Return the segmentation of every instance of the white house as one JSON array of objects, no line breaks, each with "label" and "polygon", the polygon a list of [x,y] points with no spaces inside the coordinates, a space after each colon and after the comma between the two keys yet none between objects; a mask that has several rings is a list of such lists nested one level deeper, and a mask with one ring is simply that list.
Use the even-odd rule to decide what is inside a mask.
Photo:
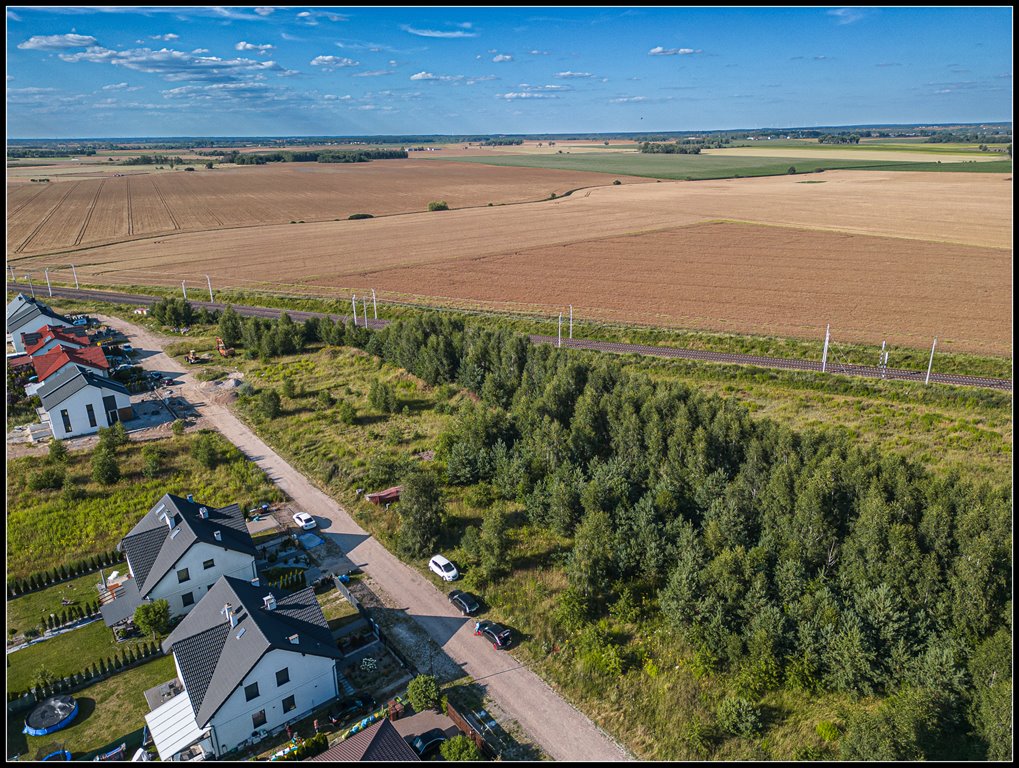
[{"label": "white house", "polygon": [[142,601],[168,600],[171,616],[187,614],[207,594],[223,575],[249,580],[257,575],[255,563],[256,550],[246,526],[243,513],[236,504],[219,509],[195,502],[190,496],[185,499],[167,493],[121,541],[120,548],[126,555],[128,571],[123,577],[109,581],[100,589],[101,609],[106,624],[110,626],[132,615]]},{"label": "white house", "polygon": [[30,358],[36,373],[37,382],[25,384],[26,395],[34,395],[44,384],[51,377],[57,374],[67,366],[78,365],[98,376],[107,377],[110,366],[103,350],[99,346],[77,348],[71,347],[58,346],[49,352]]},{"label": "white house", "polygon": [[173,652],[179,683],[177,694],[145,716],[161,759],[216,758],[280,730],[339,696],[337,660],[342,658],[311,587],[286,596],[252,581],[223,576],[163,642],[164,652]]},{"label": "white house", "polygon": [[20,353],[25,351],[21,338],[22,334],[33,332],[46,325],[73,327],[73,322],[69,319],[52,311],[49,307],[33,298],[19,294],[8,304],[6,317],[8,340],[13,344],[15,351]]},{"label": "white house", "polygon": [[49,377],[36,392],[42,402],[42,407],[50,423],[51,430],[55,438],[63,439],[96,433],[100,427],[108,427],[119,421],[125,421],[135,418],[128,390],[120,383],[99,375],[79,365],[66,365],[57,373]]}]

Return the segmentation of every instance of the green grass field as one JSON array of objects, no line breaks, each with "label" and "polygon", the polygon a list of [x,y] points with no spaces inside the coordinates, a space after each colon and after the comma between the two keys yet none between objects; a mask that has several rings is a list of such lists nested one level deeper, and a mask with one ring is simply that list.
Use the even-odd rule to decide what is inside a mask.
[{"label": "green grass field", "polygon": [[912,163],[865,160],[848,160],[832,158],[776,158],[743,156],[604,153],[580,153],[573,155],[565,153],[561,155],[507,155],[476,157],[439,157],[440,160],[502,166],[543,168],[604,173],[677,180],[701,180],[740,177],[785,175],[792,166],[800,174],[821,169],[936,171],[1011,173],[1011,160],[966,163]]},{"label": "green grass field", "polygon": [[116,450],[122,478],[110,487],[101,486],[92,481],[90,465],[91,451],[73,452],[68,455],[66,473],[74,487],[84,494],[83,498],[67,498],[61,489],[34,491],[28,488],[29,478],[46,466],[46,456],[12,459],[8,464],[7,540],[8,544],[7,578],[21,577],[112,549],[119,541],[166,492],[181,495],[192,493],[203,502],[223,506],[233,503],[246,504],[283,498],[262,472],[222,437],[215,435],[221,460],[212,471],[201,466],[190,454],[196,435],[146,442],[145,446],[156,446],[165,451],[163,469],[158,477],[150,479],[142,475],[142,444],[132,441]]},{"label": "green grass field", "polygon": [[38,628],[43,618],[54,612],[58,617],[62,610],[67,610],[60,600],[65,599],[76,602],[80,607],[99,598],[96,585],[99,581],[98,571],[39,591],[7,600],[7,626],[9,636],[11,630],[16,630],[19,634],[33,627]]},{"label": "green grass field", "polygon": [[[140,733],[145,724],[144,717],[149,711],[143,692],[176,676],[173,657],[168,655],[151,661],[76,692],[80,710],[74,724],[56,734],[40,737],[27,736],[21,733],[26,713],[8,716],[7,733],[7,756],[22,755],[31,760],[37,751],[54,742],[62,743],[75,759],[80,759],[88,753],[112,744],[118,745],[131,733],[140,742]],[[128,754],[128,760],[133,753],[132,749]]]}]

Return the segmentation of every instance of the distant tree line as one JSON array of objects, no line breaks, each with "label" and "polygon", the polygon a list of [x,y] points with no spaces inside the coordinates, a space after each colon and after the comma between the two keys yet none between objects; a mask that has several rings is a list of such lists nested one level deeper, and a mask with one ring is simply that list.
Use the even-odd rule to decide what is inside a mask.
[{"label": "distant tree line", "polygon": [[698,144],[693,146],[682,144],[678,142],[670,143],[642,142],[639,148],[639,153],[658,154],[700,154],[702,145]]},{"label": "distant tree line", "polygon": [[822,144],[859,144],[860,138],[858,134],[852,133],[854,134],[825,134],[818,139],[818,142]]},{"label": "distant tree line", "polygon": [[403,159],[408,157],[407,152],[401,149],[376,148],[360,150],[327,150],[287,151],[260,153],[224,152],[221,156],[221,162],[259,165],[278,162],[357,163],[388,159]]},{"label": "distant tree line", "polygon": [[120,164],[125,165],[168,165],[171,167],[184,164],[185,160],[179,156],[172,156],[160,154],[149,154],[133,157],[125,157],[120,160]]},{"label": "distant tree line", "polygon": [[942,132],[930,136],[925,143],[970,143],[979,142],[985,144],[1006,144],[1011,143],[1012,138],[1011,134],[995,134],[975,133],[953,132]]},{"label": "distant tree line", "polygon": [[91,156],[96,154],[95,148],[91,147],[84,147],[76,150],[66,149],[40,148],[7,148],[7,159],[54,157]]},{"label": "distant tree line", "polygon": [[507,146],[522,145],[525,141],[522,139],[488,139],[483,141],[479,142],[479,146]]}]

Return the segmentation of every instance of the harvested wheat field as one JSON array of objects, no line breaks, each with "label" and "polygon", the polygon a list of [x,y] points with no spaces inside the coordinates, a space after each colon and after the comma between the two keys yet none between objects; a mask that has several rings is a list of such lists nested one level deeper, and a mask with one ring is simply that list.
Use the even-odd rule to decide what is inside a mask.
[{"label": "harvested wheat field", "polygon": [[840,340],[878,344],[885,339],[901,346],[922,346],[938,335],[941,348],[1005,355],[1011,351],[1011,253],[996,249],[902,239],[731,223],[705,223],[654,233],[535,248],[492,256],[362,274],[363,283],[409,297],[442,297],[462,305],[544,310],[572,303],[576,314],[591,318],[720,331],[798,337],[821,335],[829,321]]},{"label": "harvested wheat field", "polygon": [[[207,273],[219,287],[255,288],[341,297],[375,287],[380,296],[556,311],[570,303],[589,316],[680,327],[810,336],[831,321],[845,340],[924,345],[936,334],[941,348],[1004,354],[1010,352],[1011,178],[995,174],[936,174],[846,171],[817,174],[817,178],[785,177],[598,187],[557,200],[525,205],[414,214],[362,221],[328,222],[178,234],[77,251],[73,258],[80,275],[95,283],[177,285],[184,278],[202,283]],[[16,258],[19,270],[66,264],[65,258]]]},{"label": "harvested wheat field", "polygon": [[[610,184],[617,176],[568,171],[427,163],[410,159],[351,164],[280,164],[252,167],[221,167],[217,169],[66,179],[44,184],[8,180],[8,254],[48,253],[91,244],[109,243],[148,235],[307,221],[345,219],[356,212],[383,215],[426,210],[429,201],[444,200],[453,208],[538,200],[582,187]],[[618,177],[625,183],[648,183],[645,178]]]}]

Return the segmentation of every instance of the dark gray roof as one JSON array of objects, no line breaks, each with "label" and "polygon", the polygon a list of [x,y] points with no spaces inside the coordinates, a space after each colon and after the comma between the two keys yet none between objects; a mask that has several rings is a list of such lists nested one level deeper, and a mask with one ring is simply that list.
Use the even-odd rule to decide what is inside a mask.
[{"label": "dark gray roof", "polygon": [[[121,547],[127,556],[132,573],[142,596],[146,596],[151,590],[176,564],[195,542],[204,542],[213,546],[236,551],[255,556],[257,552],[244,521],[244,516],[237,504],[218,509],[166,493],[160,500],[122,540]],[[178,533],[173,536],[163,515],[171,515]],[[199,514],[204,505],[209,517],[204,520]],[[215,531],[221,532],[221,541],[215,538]]]},{"label": "dark gray roof", "polygon": [[[199,726],[204,727],[263,656],[273,648],[335,659],[342,659],[312,588],[306,588],[288,596],[268,587],[257,587],[244,580],[223,575],[163,642],[164,651],[174,653]],[[223,609],[226,604],[230,604],[237,619],[236,627],[231,628]],[[264,597],[271,594],[276,598],[276,608],[268,611],[264,606]],[[298,642],[293,643],[288,639],[295,634]]]},{"label": "dark gray roof", "polygon": [[85,388],[91,386],[116,392],[130,396],[129,390],[120,383],[106,377],[98,375],[79,365],[68,365],[45,381],[37,392],[41,399],[43,408],[49,412],[73,395]]},{"label": "dark gray roof", "polygon": [[390,720],[384,719],[332,746],[324,752],[308,760],[311,761],[380,761],[391,762],[420,761],[419,757],[399,733]]},{"label": "dark gray roof", "polygon": [[21,310],[27,305],[38,305],[39,301],[22,293],[19,293],[8,303],[6,311],[6,316],[8,320],[17,312]]},{"label": "dark gray roof", "polygon": [[133,615],[137,606],[143,602],[137,589],[137,585],[134,579],[127,579],[122,586],[123,593],[113,601],[101,606],[101,613],[105,624],[111,627],[118,622]]},{"label": "dark gray roof", "polygon": [[15,309],[13,313],[9,312],[7,316],[7,332],[12,333],[35,321],[36,324],[32,331],[52,321],[59,321],[64,324],[71,325],[71,320],[53,311],[45,305],[29,299],[28,302]]}]

